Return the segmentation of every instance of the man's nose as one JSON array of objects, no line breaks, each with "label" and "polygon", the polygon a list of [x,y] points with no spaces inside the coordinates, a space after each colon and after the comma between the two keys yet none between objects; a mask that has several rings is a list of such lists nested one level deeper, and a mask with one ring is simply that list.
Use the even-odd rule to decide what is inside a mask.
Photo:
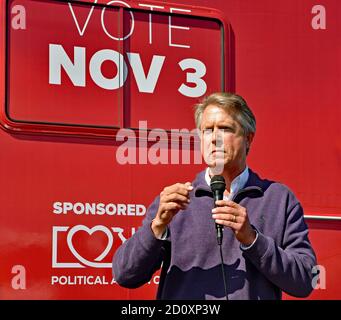
[{"label": "man's nose", "polygon": [[216,144],[217,145],[221,145],[223,140],[222,138],[222,134],[220,130],[217,128],[215,128],[212,133],[212,142]]}]

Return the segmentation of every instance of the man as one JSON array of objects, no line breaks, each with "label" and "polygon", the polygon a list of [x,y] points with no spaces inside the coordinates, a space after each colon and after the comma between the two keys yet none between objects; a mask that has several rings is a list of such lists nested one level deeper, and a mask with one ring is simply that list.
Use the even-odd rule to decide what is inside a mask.
[{"label": "man", "polygon": [[[116,280],[120,285],[130,288],[136,288],[148,282],[155,271],[162,267],[159,287],[157,295],[157,299],[225,299],[226,292],[229,299],[281,299],[282,291],[297,297],[307,297],[312,290],[312,269],[316,262],[315,255],[308,238],[308,231],[303,216],[303,209],[291,191],[282,184],[262,179],[247,167],[246,160],[256,129],[255,117],[243,98],[237,95],[226,93],[216,93],[209,96],[196,106],[195,117],[197,126],[200,131],[202,155],[209,168],[199,173],[193,183],[179,183],[166,187],[150,206],[141,228],[117,250],[113,262],[113,270]],[[217,201],[215,210],[210,185],[211,176],[220,174],[225,178],[226,188],[223,200]],[[221,259],[216,238],[215,222],[224,226],[222,250],[224,260],[225,288],[221,270]]]}]

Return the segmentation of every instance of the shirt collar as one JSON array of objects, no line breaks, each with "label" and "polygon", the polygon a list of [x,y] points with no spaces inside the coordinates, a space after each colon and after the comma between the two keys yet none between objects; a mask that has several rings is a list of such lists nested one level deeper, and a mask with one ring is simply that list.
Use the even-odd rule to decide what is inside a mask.
[{"label": "shirt collar", "polygon": [[[233,196],[235,194],[244,187],[249,177],[249,169],[247,165],[243,172],[239,175],[232,181],[231,186],[229,191],[229,195],[227,196],[224,195],[224,200],[230,200]],[[209,175],[209,168],[207,168],[205,174],[205,180],[208,186],[210,187],[210,183],[211,179]]]}]

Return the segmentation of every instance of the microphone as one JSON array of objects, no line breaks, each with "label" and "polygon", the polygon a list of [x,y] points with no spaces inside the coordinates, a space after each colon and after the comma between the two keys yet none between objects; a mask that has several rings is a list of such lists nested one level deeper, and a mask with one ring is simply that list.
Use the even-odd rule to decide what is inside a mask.
[{"label": "microphone", "polygon": [[[216,175],[212,177],[210,184],[211,189],[213,194],[214,202],[217,201],[218,200],[223,200],[223,196],[226,186],[225,180],[223,176],[217,175]],[[216,223],[217,241],[219,246],[220,245],[222,244],[223,232],[223,226],[219,224]],[[216,204],[214,203],[214,204],[216,208]]]}]

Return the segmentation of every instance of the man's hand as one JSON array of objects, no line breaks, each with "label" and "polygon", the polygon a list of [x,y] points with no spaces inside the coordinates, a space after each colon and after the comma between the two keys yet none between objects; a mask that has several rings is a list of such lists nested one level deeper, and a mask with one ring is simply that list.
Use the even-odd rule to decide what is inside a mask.
[{"label": "man's hand", "polygon": [[242,243],[243,245],[248,246],[252,244],[256,237],[256,232],[251,226],[248,217],[246,208],[243,207],[236,203],[232,201],[219,200],[215,202],[218,207],[217,207],[212,210],[213,215],[212,216],[216,223],[225,226],[229,227],[233,230],[238,241]]},{"label": "man's hand", "polygon": [[164,189],[160,194],[160,201],[158,211],[154,220],[151,225],[152,230],[154,234],[157,238],[161,237],[168,225],[179,210],[187,208],[187,206],[190,202],[189,198],[189,194],[193,189],[190,182],[186,182],[185,184],[178,183],[164,188]]}]

